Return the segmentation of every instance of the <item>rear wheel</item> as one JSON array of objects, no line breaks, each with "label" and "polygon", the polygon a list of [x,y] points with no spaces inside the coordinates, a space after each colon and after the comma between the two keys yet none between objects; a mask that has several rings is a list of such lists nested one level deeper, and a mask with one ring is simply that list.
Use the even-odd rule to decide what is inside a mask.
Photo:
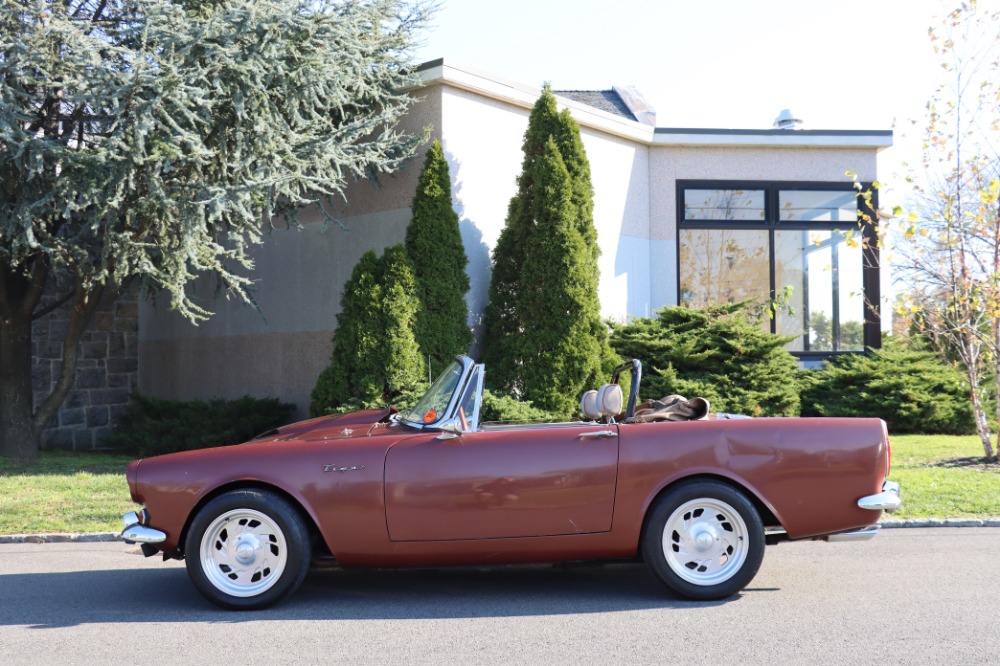
[{"label": "rear wheel", "polygon": [[721,482],[707,480],[685,483],[669,491],[654,504],[643,532],[642,543],[643,556],[648,567],[664,584],[682,596],[698,600],[714,600],[729,597],[745,588],[755,576],[762,562],[765,544],[763,524],[757,511],[743,493]]},{"label": "rear wheel", "polygon": [[310,554],[309,532],[297,509],[281,496],[268,491],[248,489],[228,492],[210,501],[192,521],[185,544],[187,570],[193,583],[204,596],[217,605],[230,609],[258,609],[271,605],[292,592],[300,585],[308,569]]}]

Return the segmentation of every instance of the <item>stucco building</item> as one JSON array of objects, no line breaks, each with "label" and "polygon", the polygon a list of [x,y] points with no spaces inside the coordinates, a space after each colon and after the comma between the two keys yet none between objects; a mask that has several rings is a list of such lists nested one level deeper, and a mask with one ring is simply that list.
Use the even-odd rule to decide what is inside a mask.
[{"label": "stucco building", "polygon": [[[798,336],[788,348],[806,359],[878,342],[878,310],[879,292],[875,258],[858,240],[843,233],[856,228],[858,199],[846,172],[853,171],[862,183],[876,180],[876,153],[892,144],[891,131],[678,129],[656,126],[655,114],[633,88],[615,88],[603,91],[556,91],[557,99],[578,120],[592,169],[595,219],[601,251],[600,301],[603,315],[617,319],[650,315],[661,306],[783,294],[786,304],[772,322],[774,330]],[[166,309],[161,301],[139,305],[138,384],[141,392],[167,398],[274,396],[297,403],[303,416],[316,378],[328,361],[343,285],[361,254],[403,241],[421,162],[418,157],[410,167],[381,180],[379,188],[363,181],[350,186],[346,202],[335,209],[346,230],[324,226],[318,216],[303,215],[303,230],[275,230],[256,253],[255,296],[260,312],[218,295],[212,282],[198,284],[195,291],[215,317],[196,327]],[[541,90],[438,59],[420,67],[421,84],[411,92],[418,100],[404,123],[410,131],[431,127],[432,138],[441,140],[450,165],[454,199],[470,264],[469,324],[477,328],[487,299],[490,276],[490,252],[500,234],[522,161],[521,144],[529,113]]]}]

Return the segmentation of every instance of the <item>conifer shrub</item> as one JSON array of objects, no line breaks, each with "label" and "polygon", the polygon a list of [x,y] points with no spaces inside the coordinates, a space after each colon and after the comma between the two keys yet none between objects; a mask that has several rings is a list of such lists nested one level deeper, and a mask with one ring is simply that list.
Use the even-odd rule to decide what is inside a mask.
[{"label": "conifer shrub", "polygon": [[551,422],[560,420],[559,415],[537,408],[529,401],[519,401],[509,396],[496,395],[489,390],[484,390],[480,422],[505,422],[520,423]]},{"label": "conifer shrub", "polygon": [[590,178],[590,168],[577,124],[566,110],[559,113],[551,90],[546,86],[531,113],[522,146],[524,155],[516,195],[511,199],[505,224],[494,249],[489,303],[484,313],[484,361],[489,371],[487,379],[492,390],[533,402],[537,407],[566,416],[573,414],[583,388],[599,384],[619,360],[608,343],[608,329],[600,318],[598,257],[600,253],[593,218],[593,189]]},{"label": "conifer shrub", "polygon": [[837,356],[827,361],[820,370],[804,370],[801,374],[802,395],[802,415],[807,416],[877,417],[884,419],[892,433],[953,434],[973,434],[976,430],[967,386],[960,372],[915,341],[911,343],[887,336],[881,349],[869,349],[867,353]]},{"label": "conifer shrub", "polygon": [[799,412],[796,359],[783,347],[793,338],[771,334],[762,330],[759,321],[748,313],[749,301],[697,309],[682,307],[666,307],[658,310],[655,317],[636,319],[627,324],[614,325],[610,344],[622,357],[639,359],[643,364],[643,374],[640,386],[641,399],[656,399],[672,394],[704,397],[710,401],[712,410],[756,416],[796,416]]},{"label": "conifer shrub", "polygon": [[248,396],[233,400],[183,401],[160,399],[133,393],[124,414],[117,420],[117,425],[105,441],[106,445],[118,451],[141,457],[241,443],[288,422],[295,407],[274,398],[255,398]]},{"label": "conifer shrub", "polygon": [[413,400],[414,392],[419,397],[426,385],[424,377],[425,365],[413,334],[413,324],[419,307],[413,273],[404,246],[398,245],[386,250],[380,259],[373,251],[365,252],[344,287],[337,328],[333,336],[333,349],[330,365],[321,372],[311,396],[310,414],[316,416],[329,413],[384,406],[393,403]]},{"label": "conifer shrub", "polygon": [[416,282],[418,298],[421,304],[414,323],[414,334],[424,358],[430,357],[432,368],[442,369],[448,365],[456,354],[466,354],[472,341],[472,332],[467,323],[468,313],[464,295],[470,290],[470,281],[466,269],[468,262],[459,228],[459,219],[453,207],[449,169],[440,141],[435,141],[428,150],[412,204],[412,218],[407,230],[405,244]]}]

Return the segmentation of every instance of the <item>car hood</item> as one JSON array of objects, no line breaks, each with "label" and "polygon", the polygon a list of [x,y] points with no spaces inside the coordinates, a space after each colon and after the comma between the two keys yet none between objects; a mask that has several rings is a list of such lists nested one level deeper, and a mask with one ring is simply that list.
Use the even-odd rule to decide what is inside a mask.
[{"label": "car hood", "polygon": [[375,410],[364,410],[342,414],[325,416],[290,424],[262,434],[252,440],[251,442],[301,440],[325,440],[355,438],[381,434],[388,434],[389,428],[375,426],[388,425],[389,417],[397,411],[394,407]]}]

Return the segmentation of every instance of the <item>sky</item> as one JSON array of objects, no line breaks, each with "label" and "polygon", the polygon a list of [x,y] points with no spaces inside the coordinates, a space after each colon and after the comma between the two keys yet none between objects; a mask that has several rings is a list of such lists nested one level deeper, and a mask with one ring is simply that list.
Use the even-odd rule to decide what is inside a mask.
[{"label": "sky", "polygon": [[[788,108],[803,121],[802,129],[843,129],[894,130],[894,146],[879,155],[879,177],[890,190],[905,177],[904,162],[916,163],[926,103],[937,85],[940,69],[927,30],[957,5],[958,0],[591,0],[502,0],[443,0],[414,58],[417,63],[442,57],[518,83],[540,86],[549,81],[555,89],[607,90],[613,85],[635,85],[656,110],[659,127],[770,128],[780,110]],[[982,8],[1000,7],[1000,0],[980,0]]]}]

